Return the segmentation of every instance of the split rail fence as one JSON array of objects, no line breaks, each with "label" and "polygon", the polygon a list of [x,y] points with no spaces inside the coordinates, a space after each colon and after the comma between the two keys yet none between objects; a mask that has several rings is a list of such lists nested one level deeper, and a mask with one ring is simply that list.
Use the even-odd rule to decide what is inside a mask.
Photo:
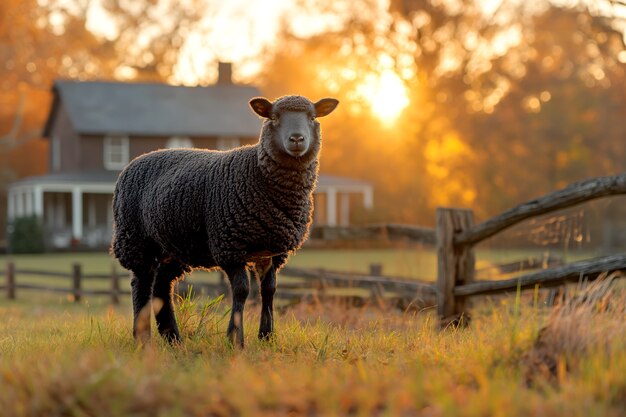
[{"label": "split rail fence", "polygon": [[[282,281],[275,298],[286,300],[297,300],[308,297],[333,297],[333,290],[339,288],[362,288],[370,298],[392,300],[404,308],[411,306],[421,308],[436,305],[439,316],[444,323],[467,316],[468,305],[467,301],[470,297],[542,287],[553,287],[583,279],[593,280],[603,273],[614,271],[626,271],[626,254],[617,254],[565,264],[556,259],[534,259],[498,266],[502,273],[549,267],[512,278],[500,280],[476,280],[475,245],[525,220],[603,197],[626,194],[626,173],[582,181],[520,205],[482,223],[475,224],[472,210],[449,208],[437,208],[435,229],[406,225],[388,224],[342,227],[318,227],[312,231],[312,237],[327,240],[405,240],[433,245],[437,248],[437,277],[435,283],[383,275],[381,265],[371,265],[369,274],[344,273],[318,269],[306,269],[286,266],[281,275],[302,279]],[[15,269],[15,265],[9,262],[6,267],[4,289],[9,299],[15,298],[15,289],[42,289],[72,294],[77,302],[85,295],[109,295],[113,303],[119,302],[120,295],[127,295],[129,291],[120,289],[119,276],[114,267],[110,274],[83,274],[80,265],[75,264],[70,274]],[[16,283],[15,274],[41,275],[70,278],[72,283],[70,288],[40,286]],[[82,284],[85,279],[110,279],[110,290],[84,290]],[[227,293],[227,287],[223,279],[221,283],[192,283],[193,287],[208,292]],[[182,283],[178,291],[185,291],[188,284]]]},{"label": "split rail fence", "polygon": [[370,239],[380,237],[392,239],[407,239],[418,242],[435,244],[437,251],[437,281],[427,292],[435,295],[438,315],[444,323],[458,320],[467,314],[469,297],[544,287],[553,287],[585,279],[590,281],[607,272],[617,271],[626,272],[626,254],[616,254],[575,262],[565,265],[557,264],[545,269],[504,280],[475,280],[476,266],[474,249],[477,244],[513,226],[531,218],[574,206],[597,198],[626,194],[626,174],[594,178],[571,184],[565,188],[527,202],[502,213],[480,224],[475,224],[472,210],[449,208],[438,208],[436,214],[436,229],[399,225],[373,225],[361,227],[332,228],[317,230],[317,237],[329,239]]}]

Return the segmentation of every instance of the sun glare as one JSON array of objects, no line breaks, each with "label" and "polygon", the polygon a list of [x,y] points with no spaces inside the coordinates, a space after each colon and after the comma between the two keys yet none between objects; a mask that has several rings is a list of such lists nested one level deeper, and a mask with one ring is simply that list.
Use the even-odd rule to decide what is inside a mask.
[{"label": "sun glare", "polygon": [[389,125],[394,123],[404,108],[408,107],[409,101],[406,89],[400,77],[391,70],[385,70],[383,73],[368,80],[362,86],[362,94],[369,102],[373,114],[381,120],[384,124]]}]

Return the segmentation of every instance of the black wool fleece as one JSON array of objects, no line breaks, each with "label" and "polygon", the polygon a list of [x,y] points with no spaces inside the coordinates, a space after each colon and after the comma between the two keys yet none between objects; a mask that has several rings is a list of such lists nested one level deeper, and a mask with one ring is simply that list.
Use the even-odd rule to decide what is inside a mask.
[{"label": "black wool fleece", "polygon": [[[141,156],[131,162],[119,176],[114,195],[114,211],[115,227],[112,251],[123,267],[133,270],[149,269],[148,264],[173,260],[189,269],[193,267],[209,268],[240,264],[264,256],[280,255],[273,262],[278,270],[286,261],[288,254],[299,248],[306,239],[312,219],[312,193],[317,180],[320,143],[320,126],[316,121],[310,149],[298,158],[288,156],[280,150],[272,139],[274,128],[270,120],[265,120],[258,143],[228,151],[189,149],[158,150]],[[308,99],[298,96],[285,96],[274,103],[273,110],[279,112],[288,110],[315,113],[314,105]]]}]

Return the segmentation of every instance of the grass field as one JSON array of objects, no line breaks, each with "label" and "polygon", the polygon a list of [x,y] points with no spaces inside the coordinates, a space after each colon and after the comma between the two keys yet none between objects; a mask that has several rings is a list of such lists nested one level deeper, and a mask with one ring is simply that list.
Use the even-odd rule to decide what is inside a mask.
[{"label": "grass field", "polygon": [[[623,281],[613,289],[614,293],[572,298],[560,308],[550,310],[532,301],[532,296],[484,300],[474,308],[471,327],[438,331],[433,311],[402,312],[389,308],[350,308],[337,304],[299,305],[279,310],[276,319],[276,337],[268,343],[256,340],[260,308],[249,303],[245,316],[245,350],[232,349],[225,335],[229,302],[205,298],[177,300],[177,314],[185,344],[169,348],[156,336],[148,346],[138,347],[132,339],[130,304],[126,297],[119,306],[110,306],[107,298],[89,297],[78,304],[59,294],[47,297],[21,291],[17,301],[0,300],[0,416],[420,416],[623,416],[626,412],[626,296]],[[406,265],[426,265],[426,255],[407,251],[304,252],[291,260],[294,265],[352,270],[372,262],[383,263],[383,269],[399,274]],[[68,271],[72,262],[81,262],[86,273],[108,272],[112,261],[104,253],[13,257],[18,267]]]},{"label": "grass field", "polygon": [[[256,340],[258,308],[251,306],[245,314],[246,350],[232,350],[225,338],[227,303],[210,300],[180,300],[177,313],[185,344],[171,349],[156,338],[145,348],[137,347],[130,336],[131,320],[127,303],[115,308],[86,302],[79,304],[61,302],[38,305],[24,301],[0,303],[0,415],[6,416],[427,416],[623,416],[626,409],[626,345],[625,309],[596,308],[607,296],[588,309],[556,314],[511,298],[500,304],[487,304],[479,307],[469,328],[437,331],[430,313],[413,314],[381,309],[347,309],[338,305],[301,305],[278,314],[276,338],[269,343]],[[612,297],[624,307],[624,294]]]}]

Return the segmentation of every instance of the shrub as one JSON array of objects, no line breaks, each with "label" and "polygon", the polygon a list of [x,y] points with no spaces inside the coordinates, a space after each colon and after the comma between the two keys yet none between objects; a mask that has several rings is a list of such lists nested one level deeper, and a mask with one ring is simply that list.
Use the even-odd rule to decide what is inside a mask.
[{"label": "shrub", "polygon": [[9,250],[13,253],[40,253],[44,251],[44,235],[42,226],[40,220],[37,216],[34,215],[30,216],[20,217],[13,220],[9,228]]}]

